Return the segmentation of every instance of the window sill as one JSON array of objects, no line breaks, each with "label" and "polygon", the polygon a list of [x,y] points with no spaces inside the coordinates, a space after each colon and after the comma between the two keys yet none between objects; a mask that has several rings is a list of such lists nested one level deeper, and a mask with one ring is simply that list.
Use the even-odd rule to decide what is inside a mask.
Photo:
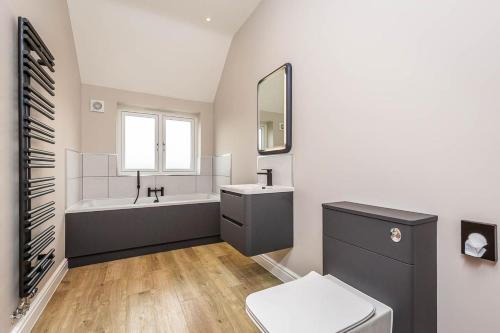
[{"label": "window sill", "polygon": [[[199,176],[200,172],[193,171],[179,172],[158,172],[144,171],[140,171],[140,175],[143,176]],[[118,171],[117,176],[135,176],[137,175],[136,171]]]}]

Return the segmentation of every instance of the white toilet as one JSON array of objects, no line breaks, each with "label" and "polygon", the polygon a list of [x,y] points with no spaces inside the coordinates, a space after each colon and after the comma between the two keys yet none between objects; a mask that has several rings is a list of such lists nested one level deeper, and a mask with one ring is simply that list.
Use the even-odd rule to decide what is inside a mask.
[{"label": "white toilet", "polygon": [[297,280],[251,294],[246,298],[246,311],[262,332],[277,333],[293,333],[298,332],[327,333],[437,333],[436,252],[436,226],[437,216],[391,209],[349,202],[323,203],[323,271],[325,276],[312,272]]},{"label": "white toilet", "polygon": [[387,306],[346,284],[331,275],[322,276],[315,272],[311,272],[305,276],[294,281],[253,293],[246,298],[246,310],[251,319],[262,332],[271,333],[296,333],[300,332],[329,333],[392,333],[392,309]]}]

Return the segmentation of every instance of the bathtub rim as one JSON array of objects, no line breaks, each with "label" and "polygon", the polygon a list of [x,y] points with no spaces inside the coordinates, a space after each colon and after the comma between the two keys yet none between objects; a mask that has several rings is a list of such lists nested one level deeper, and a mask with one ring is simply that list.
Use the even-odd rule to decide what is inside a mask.
[{"label": "bathtub rim", "polygon": [[[163,202],[156,203],[124,204],[117,204],[108,206],[92,207],[79,207],[83,202],[97,200],[127,199],[133,202],[136,198],[111,198],[89,199],[80,200],[69,207],[65,209],[65,214],[83,213],[87,212],[106,211],[112,210],[133,209],[150,208],[166,206],[197,204],[220,202],[220,195],[213,193],[191,193],[194,194],[205,194],[209,196],[208,198],[200,199],[187,199],[175,201]],[[184,193],[179,195],[169,195],[165,197],[184,196]]]}]

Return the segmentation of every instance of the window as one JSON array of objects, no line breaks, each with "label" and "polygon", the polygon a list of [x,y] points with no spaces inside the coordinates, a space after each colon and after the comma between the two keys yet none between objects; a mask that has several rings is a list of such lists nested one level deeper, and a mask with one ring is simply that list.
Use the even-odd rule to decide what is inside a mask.
[{"label": "window", "polygon": [[156,166],[157,158],[157,139],[158,135],[157,124],[157,118],[155,115],[151,115],[135,113],[125,113],[123,119],[123,153],[124,169],[129,170],[146,170],[153,171],[157,170]]},{"label": "window", "polygon": [[164,117],[163,130],[164,128],[164,165],[165,171],[172,170],[194,170],[194,155],[193,151],[194,147],[194,141],[193,132],[194,123],[193,119],[169,117]]},{"label": "window", "polygon": [[189,115],[147,111],[142,112],[122,111],[121,116],[121,171],[126,172],[138,170],[157,173],[194,173],[196,169],[196,117]]}]

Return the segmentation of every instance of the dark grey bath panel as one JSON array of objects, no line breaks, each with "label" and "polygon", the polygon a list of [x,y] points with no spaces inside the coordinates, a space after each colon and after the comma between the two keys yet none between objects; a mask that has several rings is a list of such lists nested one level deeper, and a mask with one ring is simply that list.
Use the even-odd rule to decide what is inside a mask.
[{"label": "dark grey bath panel", "polygon": [[[121,251],[129,256],[143,254],[145,248],[150,247],[162,248],[160,245],[198,239],[203,243],[205,239],[216,239],[220,234],[219,209],[219,202],[213,203],[204,203],[151,207],[133,208],[129,209],[96,211],[66,214],[66,255],[71,263],[72,258],[80,258],[79,262],[91,263],[92,260],[82,260],[82,257],[97,258],[117,258],[116,252]],[[163,246],[163,248],[170,248],[173,246]]]},{"label": "dark grey bath panel", "polygon": [[[330,274],[386,304],[394,310],[393,333],[435,333],[437,329],[437,303],[436,228],[437,216],[430,215],[346,202],[323,204],[323,274]],[[391,239],[391,231],[394,227],[400,230],[401,236],[400,242],[396,242]]]},{"label": "dark grey bath panel", "polygon": [[220,218],[221,234],[221,238],[230,244],[247,257],[293,247],[293,192],[286,192],[244,195],[223,190],[221,193],[221,214]]},{"label": "dark grey bath panel", "polygon": [[181,241],[161,244],[121,250],[77,257],[68,258],[68,264],[69,268],[79,267],[91,264],[106,262],[126,258],[145,255],[155,253],[179,249],[215,243],[222,241],[219,236],[212,236]]}]

